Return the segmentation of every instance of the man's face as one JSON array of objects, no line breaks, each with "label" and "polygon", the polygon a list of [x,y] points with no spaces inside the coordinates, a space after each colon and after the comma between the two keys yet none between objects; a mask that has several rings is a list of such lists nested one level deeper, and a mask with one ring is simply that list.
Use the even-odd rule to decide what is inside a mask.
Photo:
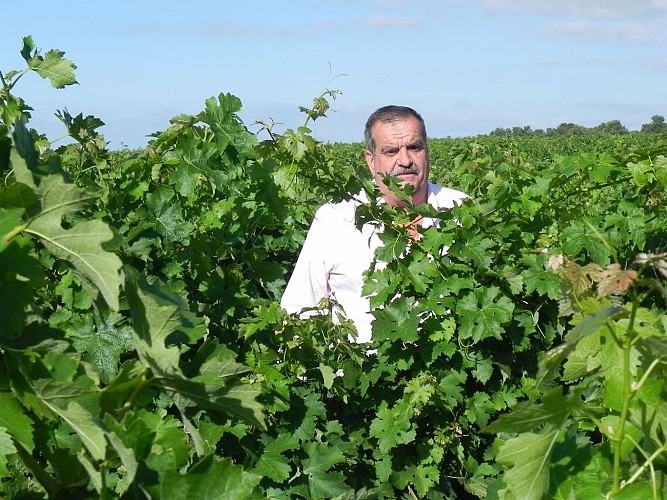
[{"label": "man's face", "polygon": [[417,119],[412,117],[391,122],[378,122],[373,125],[371,131],[375,144],[375,154],[367,150],[365,154],[367,163],[387,203],[394,206],[405,204],[388,190],[382,180],[382,174],[393,176],[401,180],[401,186],[408,184],[413,185],[413,204],[417,205],[426,202],[428,198],[428,175],[429,171],[427,147],[422,136],[420,125]]}]

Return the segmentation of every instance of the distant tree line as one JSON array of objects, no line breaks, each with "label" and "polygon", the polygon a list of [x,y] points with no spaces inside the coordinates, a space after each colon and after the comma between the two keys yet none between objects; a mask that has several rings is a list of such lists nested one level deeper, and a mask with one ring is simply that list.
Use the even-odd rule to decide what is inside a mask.
[{"label": "distant tree line", "polygon": [[[587,127],[571,123],[562,123],[555,128],[539,129],[533,130],[530,126],[506,128],[498,127],[488,134],[489,136],[512,137],[535,136],[579,136],[596,134],[615,135],[629,134],[629,130],[618,120],[612,120],[593,127]],[[667,133],[667,124],[664,117],[660,115],[653,115],[650,122],[642,125],[639,131],[641,133]]]}]

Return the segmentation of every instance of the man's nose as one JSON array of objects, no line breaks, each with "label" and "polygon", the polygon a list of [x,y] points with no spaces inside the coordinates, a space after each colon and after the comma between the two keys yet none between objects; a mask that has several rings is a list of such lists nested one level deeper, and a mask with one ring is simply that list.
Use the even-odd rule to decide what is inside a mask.
[{"label": "man's nose", "polygon": [[409,166],[412,162],[412,160],[409,154],[407,147],[404,146],[399,149],[397,161],[399,165],[404,166]]}]

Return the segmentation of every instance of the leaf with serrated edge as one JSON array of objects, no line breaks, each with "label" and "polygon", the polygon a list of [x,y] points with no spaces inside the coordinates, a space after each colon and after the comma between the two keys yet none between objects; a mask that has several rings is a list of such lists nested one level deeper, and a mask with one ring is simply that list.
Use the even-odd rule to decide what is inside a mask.
[{"label": "leaf with serrated edge", "polygon": [[15,398],[13,394],[9,393],[0,393],[0,408],[3,408],[0,412],[0,427],[6,428],[13,438],[24,446],[28,450],[32,451],[34,447],[33,434],[33,422],[25,413],[25,411]]},{"label": "leaf with serrated edge", "polygon": [[88,280],[92,286],[99,290],[110,308],[117,310],[119,306],[119,292],[121,284],[120,270],[122,266],[120,258],[115,254],[104,250],[101,245],[114,237],[108,225],[98,220],[80,222],[67,230],[62,227],[63,216],[77,211],[94,198],[76,186],[65,183],[61,177],[55,175],[44,178],[37,191],[41,204],[41,211],[30,219],[25,231],[39,238],[54,257],[68,261],[83,279]]},{"label": "leaf with serrated edge", "polygon": [[53,381],[36,381],[33,385],[36,394],[40,399],[42,404],[59,416],[77,433],[88,450],[95,459],[100,460],[104,458],[106,450],[106,442],[105,433],[97,417],[99,413],[99,396],[93,393],[84,394],[73,386]]},{"label": "leaf with serrated edge", "polygon": [[28,61],[28,66],[42,77],[49,80],[54,88],[62,88],[68,85],[77,84],[74,74],[74,70],[77,66],[63,57],[65,53],[59,50],[50,50],[43,56],[36,55]]},{"label": "leaf with serrated edge", "polygon": [[12,441],[11,437],[4,428],[0,426],[0,478],[7,477],[10,475],[7,466],[7,456],[12,454],[16,452],[16,449]]},{"label": "leaf with serrated edge", "polygon": [[581,339],[595,332],[609,321],[613,321],[625,316],[627,316],[627,311],[623,308],[619,306],[604,307],[594,314],[586,317],[567,333],[564,339],[564,343],[548,351],[540,361],[538,375],[538,384],[543,383],[559,367],[561,363],[575,348]]},{"label": "leaf with serrated edge", "polygon": [[511,319],[514,308],[513,303],[505,296],[501,294],[499,288],[493,287],[483,288],[469,293],[460,300],[457,306],[457,312],[461,317],[460,338],[472,338],[476,343],[488,337],[494,337],[502,340],[502,334],[505,330],[503,325]]},{"label": "leaf with serrated edge", "polygon": [[578,407],[582,404],[581,399],[575,396],[563,396],[560,388],[556,388],[544,396],[541,403],[535,403],[531,401],[519,402],[510,413],[502,415],[494,422],[484,429],[484,432],[496,433],[501,432],[515,433],[528,432],[545,423],[550,423],[558,426]]},{"label": "leaf with serrated edge", "polygon": [[179,305],[176,298],[157,289],[150,289],[144,282],[137,284],[127,282],[126,289],[132,312],[134,327],[134,341],[137,352],[141,360],[158,374],[183,376],[179,366],[180,353],[177,347],[167,347],[165,344],[166,338],[179,328],[182,318]]},{"label": "leaf with serrated edge", "polygon": [[325,443],[311,442],[304,446],[309,458],[303,460],[303,473],[310,474],[322,473],[327,471],[336,464],[343,462],[345,458],[343,454],[340,450]]},{"label": "leaf with serrated edge", "polygon": [[548,491],[549,483],[549,469],[551,454],[559,434],[557,429],[549,427],[542,433],[538,434],[528,433],[522,434],[505,442],[500,448],[497,455],[497,461],[509,467],[505,473],[503,478],[508,487],[509,492],[513,493],[515,497],[524,500],[541,500]]},{"label": "leaf with serrated edge", "polygon": [[254,473],[265,476],[278,483],[280,483],[286,480],[290,477],[291,469],[290,461],[282,454],[274,452],[265,452],[259,459],[256,466],[250,471]]},{"label": "leaf with serrated edge", "polygon": [[[134,329],[133,339],[140,359],[159,376],[158,382],[165,388],[176,392],[183,398],[182,405],[194,404],[221,411],[231,415],[235,415],[260,428],[264,427],[261,404],[255,400],[259,393],[259,389],[247,384],[224,383],[225,375],[218,370],[214,379],[205,373],[191,379],[187,378],[179,367],[180,351],[178,346],[166,346],[167,338],[183,325],[183,305],[177,296],[172,295],[166,290],[150,286],[143,282],[138,284],[128,282],[126,288],[133,315]],[[213,369],[225,367],[237,372],[236,365],[219,365],[215,363],[208,365]]]},{"label": "leaf with serrated edge", "polygon": [[233,464],[229,458],[218,461],[212,456],[208,456],[184,473],[180,473],[170,468],[159,470],[160,480],[158,485],[145,488],[156,498],[178,498],[182,499],[189,498],[200,500],[237,499],[249,498],[261,479],[261,476],[244,471],[242,466]]}]

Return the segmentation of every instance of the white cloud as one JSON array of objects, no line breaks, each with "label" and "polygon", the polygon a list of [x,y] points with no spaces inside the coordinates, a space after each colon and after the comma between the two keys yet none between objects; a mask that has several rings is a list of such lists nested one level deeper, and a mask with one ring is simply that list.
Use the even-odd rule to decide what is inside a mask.
[{"label": "white cloud", "polygon": [[667,0],[562,0],[558,1],[550,0],[472,0],[484,10],[491,12],[505,12],[540,15],[594,19],[617,18],[633,19],[646,18],[652,18],[667,13]]},{"label": "white cloud", "polygon": [[535,30],[537,34],[542,36],[564,38],[589,43],[604,43],[646,45],[659,45],[667,42],[667,37],[664,26],[656,22],[606,22],[587,20],[570,21],[546,23]]},{"label": "white cloud", "polygon": [[664,74],[667,70],[667,56],[661,55],[651,55],[640,59],[639,62],[640,64],[647,72],[659,74]]},{"label": "white cloud", "polygon": [[404,7],[408,4],[405,0],[379,0],[374,2],[374,6],[375,6],[381,10],[391,10]]},{"label": "white cloud", "polygon": [[628,45],[663,45],[667,43],[667,0],[532,0],[472,0],[484,12],[496,15],[516,15],[535,16],[531,22],[534,32],[541,36],[558,38],[587,43],[621,44]]},{"label": "white cloud", "polygon": [[122,29],[126,32],[132,34],[172,34],[177,33],[182,31],[182,28],[175,25],[162,24],[154,23],[146,23],[138,25],[132,26]]},{"label": "white cloud", "polygon": [[381,14],[370,17],[365,23],[368,27],[375,28],[410,28],[423,25],[428,21],[424,18],[415,16],[408,17],[398,16],[392,16],[384,14]]}]

